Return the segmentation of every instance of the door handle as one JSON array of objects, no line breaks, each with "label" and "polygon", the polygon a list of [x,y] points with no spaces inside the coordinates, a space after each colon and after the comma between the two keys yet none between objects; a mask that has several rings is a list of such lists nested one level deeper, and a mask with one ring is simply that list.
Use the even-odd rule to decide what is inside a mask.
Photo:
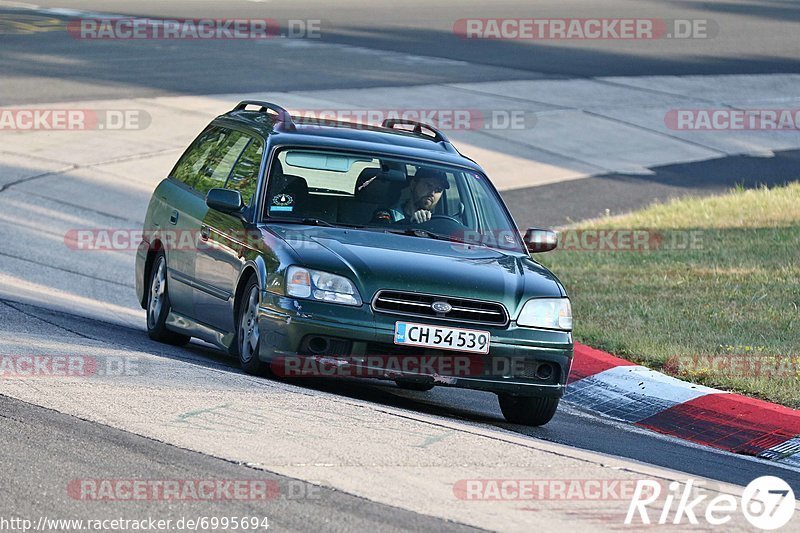
[{"label": "door handle", "polygon": [[210,233],[210,229],[208,226],[204,225],[201,228],[201,237],[204,241],[209,239]]},{"label": "door handle", "polygon": [[170,223],[174,225],[177,224],[179,216],[179,214],[177,210],[173,210],[170,217]]}]

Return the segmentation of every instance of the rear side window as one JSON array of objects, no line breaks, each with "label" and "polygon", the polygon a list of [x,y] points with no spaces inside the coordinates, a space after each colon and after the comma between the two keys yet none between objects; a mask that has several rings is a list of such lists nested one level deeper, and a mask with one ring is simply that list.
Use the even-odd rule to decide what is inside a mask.
[{"label": "rear side window", "polygon": [[200,136],[189,151],[185,153],[176,166],[173,176],[196,190],[202,194],[206,194],[211,188],[224,187],[234,165],[251,138],[240,132],[218,127],[212,127]]},{"label": "rear side window", "polygon": [[242,153],[229,176],[225,188],[239,191],[241,195],[245,205],[249,205],[255,191],[258,179],[263,154],[264,146],[263,142],[259,139],[248,137],[249,143]]}]

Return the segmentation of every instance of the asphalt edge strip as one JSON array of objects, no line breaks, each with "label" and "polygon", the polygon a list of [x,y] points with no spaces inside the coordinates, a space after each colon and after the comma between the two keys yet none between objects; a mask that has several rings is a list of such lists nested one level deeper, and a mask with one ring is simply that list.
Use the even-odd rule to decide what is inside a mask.
[{"label": "asphalt edge strip", "polygon": [[626,423],[684,440],[733,453],[756,457],[800,468],[800,411],[762,400],[686,382],[579,343],[575,343],[575,354],[564,399],[568,403]]}]

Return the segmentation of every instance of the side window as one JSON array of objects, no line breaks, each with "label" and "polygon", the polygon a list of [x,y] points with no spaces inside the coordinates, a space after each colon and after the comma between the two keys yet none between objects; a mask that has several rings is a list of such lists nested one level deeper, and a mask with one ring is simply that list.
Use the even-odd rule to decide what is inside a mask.
[{"label": "side window", "polygon": [[217,127],[213,127],[203,134],[189,151],[184,155],[176,166],[173,176],[204,195],[210,188],[223,187],[236,161],[249,140],[247,136],[239,132]]},{"label": "side window", "polygon": [[264,147],[263,142],[258,139],[252,138],[239,159],[236,163],[224,187],[240,192],[245,205],[249,205],[255,191],[258,179]]},{"label": "side window", "polygon": [[218,128],[210,128],[198,137],[191,148],[187,150],[178,162],[172,174],[173,177],[185,183],[192,183],[196,176],[205,165],[208,155],[212,148],[217,142],[220,133]]}]

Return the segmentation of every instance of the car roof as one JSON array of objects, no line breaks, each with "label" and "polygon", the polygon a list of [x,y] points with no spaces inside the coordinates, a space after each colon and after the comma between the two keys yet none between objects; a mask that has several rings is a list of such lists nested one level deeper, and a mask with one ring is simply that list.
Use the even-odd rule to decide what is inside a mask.
[{"label": "car roof", "polygon": [[391,128],[327,120],[321,121],[299,117],[290,117],[286,111],[282,117],[277,114],[267,112],[264,108],[258,111],[247,110],[244,101],[237,108],[218,117],[216,122],[232,122],[256,131],[269,140],[271,146],[294,146],[356,151],[436,162],[468,168],[485,174],[482,168],[471,159],[461,154],[440,131],[420,123],[423,128],[433,131],[434,135]]}]

